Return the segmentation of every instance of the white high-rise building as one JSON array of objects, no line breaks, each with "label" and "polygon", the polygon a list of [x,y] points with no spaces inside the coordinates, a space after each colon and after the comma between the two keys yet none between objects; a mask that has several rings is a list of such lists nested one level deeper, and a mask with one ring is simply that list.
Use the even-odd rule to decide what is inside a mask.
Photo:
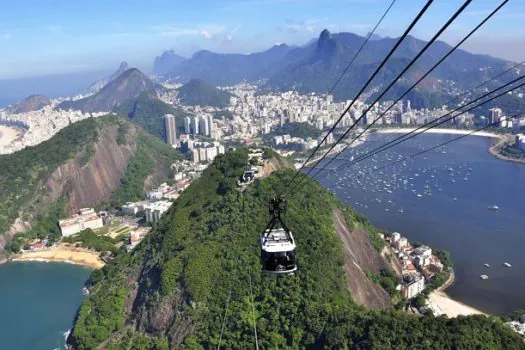
[{"label": "white high-rise building", "polygon": [[209,135],[212,136],[214,132],[214,128],[213,115],[209,115],[208,118]]},{"label": "white high-rise building", "polygon": [[185,133],[189,135],[190,133],[191,135],[191,119],[190,117],[186,117],[184,122],[185,132]]},{"label": "white high-rise building", "polygon": [[199,133],[199,117],[195,116],[193,119],[192,128],[192,133],[196,135],[200,134]]},{"label": "white high-rise building", "polygon": [[321,130],[323,130],[324,124],[324,122],[322,118],[317,118],[316,123],[315,122],[316,128],[317,128]]},{"label": "white high-rise building", "polygon": [[201,116],[199,120],[199,126],[200,134],[205,136],[209,136],[210,135],[209,124],[208,120],[205,116]]},{"label": "white high-rise building", "polygon": [[489,121],[490,124],[498,122],[501,119],[502,115],[502,111],[500,108],[496,107],[495,107],[491,109],[490,108],[491,113]]},{"label": "white high-rise building", "polygon": [[166,140],[168,144],[173,145],[177,145],[176,127],[176,123],[175,116],[169,114],[164,115],[165,121],[165,126]]}]

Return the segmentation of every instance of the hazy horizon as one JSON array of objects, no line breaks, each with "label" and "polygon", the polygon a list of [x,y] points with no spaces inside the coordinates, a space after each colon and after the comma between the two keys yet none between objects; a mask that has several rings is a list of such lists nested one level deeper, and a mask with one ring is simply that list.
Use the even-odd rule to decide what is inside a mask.
[{"label": "hazy horizon", "polygon": [[[71,3],[64,0],[57,0],[44,4],[35,0],[26,0],[5,4],[5,10],[0,15],[0,47],[4,54],[0,58],[0,80],[116,69],[120,61],[126,61],[132,66],[150,73],[155,58],[167,50],[173,50],[181,56],[188,57],[195,52],[204,49],[221,53],[249,53],[262,51],[277,43],[292,45],[304,45],[326,28],[333,32],[351,32],[363,36],[371,30],[389,4],[391,0],[326,0],[250,0],[246,1],[232,0],[211,1],[207,0],[184,4],[174,4],[167,0],[154,0],[146,6],[140,1],[129,1],[125,7],[97,0],[87,3]],[[509,2],[507,6],[461,47],[467,51],[486,54],[513,61],[521,61],[525,55],[525,34],[515,32],[525,15],[525,2]],[[470,5],[465,12],[444,34],[440,39],[452,45],[479,22],[499,1],[481,0]],[[414,6],[414,0],[398,0],[377,31],[380,36],[398,37],[403,29],[423,4],[421,0]],[[410,34],[426,41],[459,6],[455,1],[434,2],[429,11]]]}]

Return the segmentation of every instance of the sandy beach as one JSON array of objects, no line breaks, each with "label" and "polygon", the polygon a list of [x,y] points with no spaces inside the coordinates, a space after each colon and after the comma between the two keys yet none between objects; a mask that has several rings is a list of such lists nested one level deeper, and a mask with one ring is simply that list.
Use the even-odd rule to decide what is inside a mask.
[{"label": "sandy beach", "polygon": [[[424,131],[424,133],[439,133],[443,134],[464,135],[469,133],[473,130],[452,129],[444,128],[435,128]],[[378,129],[376,133],[407,133],[412,131],[417,128],[388,128],[386,129]],[[478,136],[495,138],[499,138],[501,136],[496,134],[488,132],[481,131],[472,134],[472,136]],[[419,133],[425,129],[423,129],[416,132]]]},{"label": "sandy beach", "polygon": [[60,247],[39,251],[33,252],[26,252],[18,255],[12,258],[11,261],[47,261],[62,262],[82,265],[96,269],[100,269],[104,266],[104,262],[99,257],[97,253],[89,251],[75,251]]},{"label": "sandy beach", "polygon": [[472,307],[452,299],[444,292],[433,291],[435,292],[430,293],[428,300],[433,310],[435,315],[444,314],[451,318],[456,317],[460,315],[472,315],[477,314],[486,315],[486,314]]},{"label": "sandy beach", "polygon": [[0,147],[4,146],[8,146],[12,142],[20,136],[20,132],[17,128],[4,125],[0,125]]}]

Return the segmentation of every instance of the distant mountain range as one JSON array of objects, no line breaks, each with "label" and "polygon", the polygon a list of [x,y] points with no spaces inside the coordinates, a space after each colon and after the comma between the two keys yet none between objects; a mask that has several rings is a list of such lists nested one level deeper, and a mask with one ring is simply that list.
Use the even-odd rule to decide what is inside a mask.
[{"label": "distant mountain range", "polygon": [[215,85],[230,85],[238,83],[245,80],[252,81],[267,77],[280,68],[284,57],[293,49],[289,46],[282,44],[273,47],[266,51],[247,55],[241,54],[223,54],[210,52],[205,50],[197,52],[189,59],[183,60],[165,75],[176,80],[185,82],[195,78],[203,80]]},{"label": "distant mountain range", "polygon": [[182,104],[187,105],[194,105],[220,107],[225,107],[229,105],[229,101],[232,94],[229,93],[216,88],[215,86],[211,85],[204,81],[199,79],[191,79],[191,80],[178,89],[178,94],[177,96]]},{"label": "distant mountain range", "polygon": [[52,104],[49,98],[45,96],[41,95],[31,95],[18,102],[7,110],[9,113],[18,114],[38,110],[46,106]]},{"label": "distant mountain range", "polygon": [[153,75],[162,75],[167,73],[173,70],[180,63],[185,60],[185,58],[176,54],[173,50],[169,50],[164,52],[163,54],[155,58],[153,70]]},{"label": "distant mountain range", "polygon": [[144,92],[152,96],[156,96],[158,91],[163,89],[163,87],[154,83],[142,72],[135,68],[131,68],[124,72],[93,95],[76,101],[66,101],[55,107],[58,109],[71,109],[80,110],[85,113],[90,112],[98,112],[111,111],[115,108],[123,104],[125,101],[139,97]]},{"label": "distant mountain range", "polygon": [[[185,82],[191,79],[201,79],[216,85],[229,85],[247,81],[267,80],[266,87],[275,91],[294,89],[304,92],[327,92],[366,38],[350,33],[331,34],[328,30],[323,30],[318,39],[300,47],[291,47],[284,44],[275,46],[265,51],[248,55],[238,54],[223,54],[206,51],[199,51],[190,58],[180,62],[169,72],[164,75],[176,81]],[[430,75],[409,97],[413,99],[413,106],[442,102],[441,95],[446,94],[452,83],[456,89],[469,88],[509,67],[511,62],[485,55],[472,54],[462,50],[457,50]],[[367,44],[334,92],[334,96],[337,100],[352,99],[360,87],[364,84],[375,68],[395,44],[398,39],[375,36]],[[377,87],[390,82],[425,45],[425,41],[409,36],[404,41],[373,83]],[[436,42],[428,49],[400,82],[394,92],[398,95],[452,48],[444,42]]]},{"label": "distant mountain range", "polygon": [[88,91],[92,93],[96,93],[109,83],[116,79],[118,77],[127,70],[129,69],[129,66],[127,62],[123,61],[120,65],[117,71],[115,72],[111,75],[103,78],[95,82],[89,86]]}]

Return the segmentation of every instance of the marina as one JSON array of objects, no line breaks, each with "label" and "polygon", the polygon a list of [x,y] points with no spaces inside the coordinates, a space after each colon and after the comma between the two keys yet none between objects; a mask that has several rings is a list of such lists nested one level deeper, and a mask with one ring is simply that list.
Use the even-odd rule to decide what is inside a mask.
[{"label": "marina", "polygon": [[[339,197],[344,202],[368,217],[376,227],[391,232],[396,231],[405,232],[410,240],[418,241],[450,252],[456,272],[456,282],[446,291],[452,298],[488,313],[503,314],[525,307],[525,280],[517,277],[525,273],[525,263],[521,257],[525,244],[521,228],[525,226],[525,218],[519,210],[522,201],[520,193],[525,193],[525,182],[516,180],[525,178],[525,166],[493,158],[487,151],[491,143],[491,138],[479,137],[468,137],[449,146],[425,154],[426,157],[404,158],[454,137],[445,133],[420,136],[369,158],[355,165],[342,168],[336,172],[324,171],[319,176],[320,182]],[[370,135],[368,141],[338,157],[346,159],[362,157],[367,151],[379,146],[394,135],[375,133]],[[491,279],[483,282],[479,277],[487,267],[486,262],[502,262],[491,268]],[[337,159],[330,164],[329,168],[336,168],[348,162]],[[515,262],[511,269],[502,263],[506,260]],[[493,303],[494,297],[504,301],[497,305]],[[384,169],[386,163],[394,165]],[[492,214],[487,216],[487,207]]]}]

